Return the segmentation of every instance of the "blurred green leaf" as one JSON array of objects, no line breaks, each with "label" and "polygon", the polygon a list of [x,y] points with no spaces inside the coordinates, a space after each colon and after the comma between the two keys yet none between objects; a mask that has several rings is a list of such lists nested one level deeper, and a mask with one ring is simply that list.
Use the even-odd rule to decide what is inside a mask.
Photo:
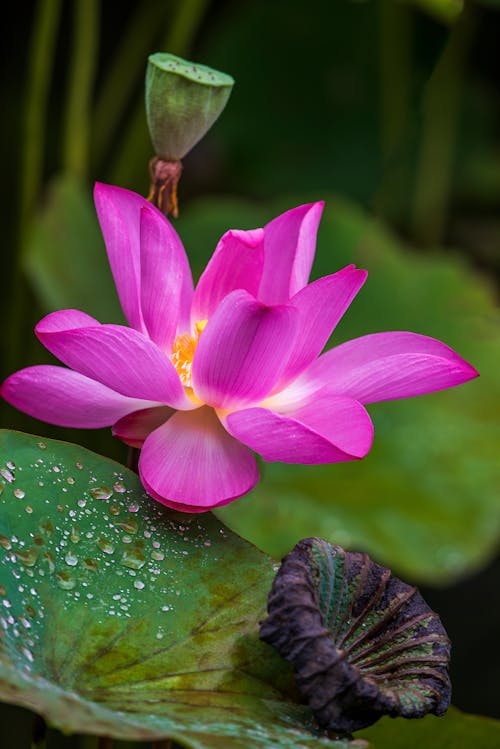
[{"label": "blurred green leaf", "polygon": [[45,201],[35,219],[29,236],[24,260],[25,268],[42,307],[47,312],[64,308],[75,308],[82,309],[103,322],[124,322],[117,297],[89,188],[72,177],[63,175],[54,179],[47,191]]},{"label": "blurred green leaf", "polygon": [[[150,740],[168,737],[190,749],[239,749],[244,746],[341,749],[350,743],[322,738],[314,731],[310,711],[294,702],[289,666],[258,638],[258,628],[276,567],[274,561],[224,527],[212,514],[190,515],[172,512],[145,495],[137,476],[126,468],[77,446],[4,430],[0,434],[0,553],[1,579],[0,698],[39,712],[51,725],[65,732],[89,733],[131,740]],[[366,742],[355,742],[352,746],[365,747]]]},{"label": "blurred green leaf", "polygon": [[413,0],[413,3],[439,20],[449,23],[456,21],[463,11],[464,5],[464,0]]},{"label": "blurred green leaf", "polygon": [[[328,204],[320,230],[315,275],[325,275],[353,261],[370,272],[369,279],[336,331],[332,343],[378,331],[399,329],[417,332],[445,340],[479,369],[482,378],[455,390],[398,402],[375,404],[369,408],[375,424],[375,442],[371,454],[360,463],[313,467],[264,464],[262,481],[253,493],[217,512],[226,523],[274,555],[283,555],[302,537],[316,535],[352,549],[364,549],[380,561],[408,576],[433,583],[444,583],[487,561],[497,547],[500,529],[498,446],[499,436],[497,363],[499,346],[498,319],[492,292],[483,279],[470,270],[458,257],[441,254],[415,255],[378,223],[348,203],[333,198]],[[249,228],[263,223],[277,213],[300,202],[290,198],[284,203],[264,209],[241,202],[205,201],[184,212],[178,225],[196,269],[204,265],[218,236],[229,227]]]},{"label": "blurred green leaf", "polygon": [[450,708],[444,717],[438,718],[429,715],[421,720],[409,721],[396,720],[385,718],[375,725],[355,735],[368,739],[379,749],[496,749],[500,744],[500,721],[485,717],[466,714],[461,712],[455,708]]}]

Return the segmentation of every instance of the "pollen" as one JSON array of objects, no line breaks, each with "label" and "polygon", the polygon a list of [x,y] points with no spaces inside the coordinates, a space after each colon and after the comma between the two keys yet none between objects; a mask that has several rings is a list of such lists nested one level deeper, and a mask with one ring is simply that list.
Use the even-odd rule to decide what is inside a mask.
[{"label": "pollen", "polygon": [[208,321],[204,320],[195,323],[193,335],[186,333],[177,337],[173,343],[172,356],[172,362],[185,388],[192,389],[192,365],[194,356],[199,339]]}]

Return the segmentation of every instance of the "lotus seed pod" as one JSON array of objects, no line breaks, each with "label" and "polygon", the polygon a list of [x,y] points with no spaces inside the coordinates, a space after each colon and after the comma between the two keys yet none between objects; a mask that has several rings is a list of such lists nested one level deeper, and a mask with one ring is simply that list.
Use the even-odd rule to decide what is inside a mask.
[{"label": "lotus seed pod", "polygon": [[178,216],[177,187],[182,171],[181,159],[203,136],[219,116],[227,103],[234,81],[230,76],[200,64],[194,64],[168,53],[157,53],[149,56],[146,77],[146,112],[149,129],[156,155],[150,162],[151,189],[148,199],[167,215]]},{"label": "lotus seed pod", "polygon": [[200,64],[194,64],[168,53],[157,53],[149,56],[146,77],[146,114],[152,142],[157,156],[166,161],[173,161],[182,159],[209,129],[223,111],[235,82],[230,76]]},{"label": "lotus seed pod", "polygon": [[403,582],[364,554],[347,552],[318,538],[303,539],[284,559],[273,584],[268,603],[268,618],[261,623],[260,638],[274,646],[283,657],[294,665],[298,687],[322,727],[330,731],[348,733],[371,725],[383,715],[419,718],[430,712],[441,716],[449,706],[451,689],[448,672],[450,642],[438,616],[428,607],[417,589]]}]

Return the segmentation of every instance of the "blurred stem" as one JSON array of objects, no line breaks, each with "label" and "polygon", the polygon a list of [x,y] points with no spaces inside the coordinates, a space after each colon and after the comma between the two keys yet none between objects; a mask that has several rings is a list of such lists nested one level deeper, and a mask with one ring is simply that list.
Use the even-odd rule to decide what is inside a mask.
[{"label": "blurred stem", "polygon": [[171,740],[167,739],[167,740],[156,741],[152,743],[152,749],[172,749],[173,746]]},{"label": "blurred stem", "polygon": [[32,723],[32,736],[31,749],[46,749],[47,744],[46,740],[47,728],[46,724],[43,718],[38,715],[34,715]]},{"label": "blurred stem", "polygon": [[459,121],[462,87],[467,55],[473,35],[474,23],[473,12],[469,3],[452,30],[442,54],[426,86],[423,101],[421,138],[418,158],[412,217],[413,229],[413,236],[420,242],[428,245],[439,244],[443,238],[450,202],[452,177]]},{"label": "blurred stem", "polygon": [[48,96],[54,60],[55,43],[61,8],[61,0],[39,0],[34,21],[27,76],[27,86],[22,145],[21,213],[20,217],[21,233],[24,234],[40,191],[46,128],[46,116],[48,104]]},{"label": "blurred stem", "polygon": [[20,364],[20,353],[23,349],[24,327],[32,322],[25,320],[32,306],[28,302],[28,292],[27,283],[22,271],[22,259],[34,211],[41,189],[49,90],[54,60],[55,44],[61,9],[61,0],[39,0],[35,14],[28,62],[26,94],[22,137],[20,210],[19,217],[18,249],[11,275],[9,306],[9,318],[16,323],[9,326],[6,332],[6,350],[5,363],[8,373]]},{"label": "blurred stem", "polygon": [[379,49],[379,76],[380,94],[379,125],[383,167],[382,179],[373,199],[373,204],[377,213],[390,217],[394,204],[394,197],[401,189],[402,172],[404,165],[401,158],[410,119],[410,109],[412,70],[412,43],[413,39],[412,10],[406,3],[398,3],[393,0],[380,0],[378,5],[379,17],[378,39]]},{"label": "blurred stem", "polygon": [[184,55],[189,47],[205,13],[209,0],[179,0],[177,7],[177,12],[169,29],[164,39],[164,50],[177,55]]},{"label": "blurred stem", "polygon": [[[148,177],[147,165],[152,151],[146,120],[143,91],[140,101],[130,119],[130,124],[123,140],[111,178],[112,184],[124,184],[129,183],[131,174],[140,174],[142,169],[147,181]],[[165,51],[182,56],[186,55],[192,43],[206,10],[209,0],[178,0],[175,13],[171,16],[172,20],[164,39],[161,51]]]},{"label": "blurred stem", "polygon": [[155,0],[150,0],[138,4],[121,39],[98,95],[95,108],[92,131],[93,138],[92,160],[99,165],[112,145],[112,141],[139,78],[143,74],[146,58],[157,32],[158,24],[164,19],[166,7]]},{"label": "blurred stem", "polygon": [[138,464],[140,453],[140,449],[129,446],[127,454],[127,467],[136,473],[138,473]]},{"label": "blurred stem", "polygon": [[390,160],[400,145],[409,119],[412,51],[412,39],[411,10],[406,4],[394,2],[394,0],[380,0],[379,7],[380,91],[380,121],[381,143],[384,161]]},{"label": "blurred stem", "polygon": [[99,0],[75,0],[74,5],[73,34],[73,56],[69,74],[63,153],[64,170],[69,174],[81,178],[87,177],[89,154],[90,114],[92,90],[97,54]]}]

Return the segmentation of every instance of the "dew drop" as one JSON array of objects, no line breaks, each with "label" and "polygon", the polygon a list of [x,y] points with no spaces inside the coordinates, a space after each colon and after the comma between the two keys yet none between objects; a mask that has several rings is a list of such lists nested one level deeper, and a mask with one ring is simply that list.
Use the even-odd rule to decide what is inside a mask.
[{"label": "dew drop", "polygon": [[91,558],[86,558],[83,562],[83,566],[88,570],[93,572],[97,572],[98,570],[98,565],[97,561]]},{"label": "dew drop", "polygon": [[25,509],[24,507],[26,513],[31,514],[33,513],[33,508],[31,506],[27,505],[26,504]]},{"label": "dew drop", "polygon": [[103,487],[98,487],[90,489],[90,494],[94,499],[103,500],[109,499],[112,495],[112,491],[106,486],[101,486]]},{"label": "dew drop", "polygon": [[70,536],[70,540],[75,543],[79,543],[81,536],[78,526],[74,525],[71,530]]},{"label": "dew drop", "polygon": [[5,587],[4,585],[0,585],[0,596],[6,596],[7,592]]},{"label": "dew drop", "polygon": [[47,447],[45,443],[43,442],[38,442],[38,447],[43,450],[45,450]]},{"label": "dew drop", "polygon": [[36,618],[36,612],[33,606],[29,605],[26,607],[26,611],[28,615],[29,616],[33,619]]},{"label": "dew drop", "polygon": [[2,494],[4,489],[4,485],[0,482],[0,495]]},{"label": "dew drop", "polygon": [[133,538],[132,537],[128,535],[124,535],[122,538],[122,542],[126,544],[132,543],[133,542]]},{"label": "dew drop", "polygon": [[8,551],[12,548],[12,544],[9,538],[5,537],[4,535],[0,534],[0,546],[6,550]]},{"label": "dew drop", "polygon": [[164,553],[160,551],[154,550],[151,554],[151,558],[158,561],[163,561],[165,557]]},{"label": "dew drop", "polygon": [[34,547],[27,549],[20,549],[16,551],[16,556],[24,565],[28,567],[32,567],[35,565],[38,558],[38,550]]},{"label": "dew drop", "polygon": [[80,498],[77,503],[80,508],[84,508],[86,505],[86,501],[84,498]]},{"label": "dew drop", "polygon": [[84,466],[83,465],[81,462],[76,462],[75,465],[78,470],[82,470]]},{"label": "dew drop", "polygon": [[45,519],[40,522],[39,527],[41,531],[50,536],[53,532],[54,531],[54,527],[51,520],[49,519]]},{"label": "dew drop", "polygon": [[65,590],[70,590],[76,587],[76,581],[68,572],[62,571],[56,574],[57,583],[59,587]]},{"label": "dew drop", "polygon": [[140,569],[146,564],[146,559],[141,549],[133,547],[125,550],[120,561],[122,565],[127,567],[131,569]]},{"label": "dew drop", "polygon": [[8,461],[6,464],[7,468],[11,470],[15,470],[16,466],[14,462],[12,461]]},{"label": "dew drop", "polygon": [[126,487],[122,481],[116,481],[113,486],[113,490],[118,493],[123,493],[126,491]]},{"label": "dew drop", "polygon": [[6,469],[0,469],[0,473],[7,482],[12,483],[15,479],[11,471],[5,468]]},{"label": "dew drop", "polygon": [[60,473],[61,469],[60,466],[57,465],[52,468],[53,472],[58,473]]},{"label": "dew drop", "polygon": [[25,496],[25,492],[21,489],[18,488],[14,490],[14,496],[19,499],[23,499]]},{"label": "dew drop", "polygon": [[74,553],[70,552],[68,552],[65,556],[65,560],[66,564],[73,567],[77,565],[78,563],[78,558]]},{"label": "dew drop", "polygon": [[20,646],[19,649],[27,659],[28,661],[33,662],[34,658],[32,652],[27,648],[23,646]]},{"label": "dew drop", "polygon": [[145,583],[139,580],[135,580],[137,581],[134,581],[134,587],[139,590],[140,590],[144,589],[145,585]]},{"label": "dew drop", "polygon": [[137,503],[133,503],[128,507],[129,512],[134,513],[138,512],[139,510],[139,506]]},{"label": "dew drop", "polygon": [[110,510],[109,510],[112,515],[119,515],[120,511],[120,509],[119,507],[115,505],[111,505]]},{"label": "dew drop", "polygon": [[138,524],[135,518],[132,517],[127,519],[118,521],[117,520],[115,524],[124,531],[129,534],[136,534],[138,529]]},{"label": "dew drop", "polygon": [[42,557],[42,561],[46,563],[48,568],[49,573],[53,573],[55,569],[55,563],[53,554],[49,551],[48,551],[44,553]]},{"label": "dew drop", "polygon": [[99,536],[96,541],[96,543],[100,550],[109,555],[113,554],[115,549],[114,545],[109,541],[102,536]]}]

